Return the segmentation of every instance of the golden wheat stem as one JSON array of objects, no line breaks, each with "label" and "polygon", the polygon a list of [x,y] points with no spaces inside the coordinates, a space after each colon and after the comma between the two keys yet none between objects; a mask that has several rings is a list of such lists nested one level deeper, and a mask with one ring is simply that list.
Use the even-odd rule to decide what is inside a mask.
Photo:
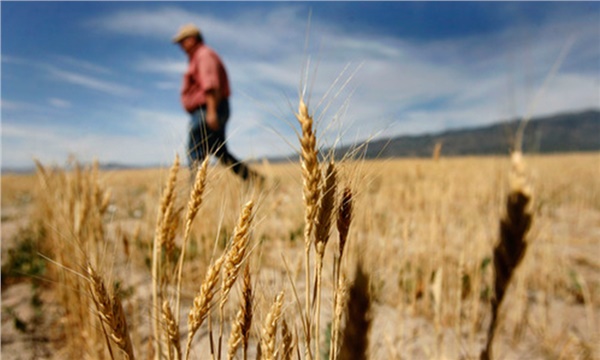
[{"label": "golden wheat stem", "polygon": [[320,322],[321,300],[321,282],[323,262],[323,255],[317,255],[316,281],[316,298],[315,321],[315,356],[316,360],[320,360],[320,349],[319,351],[320,343]]}]

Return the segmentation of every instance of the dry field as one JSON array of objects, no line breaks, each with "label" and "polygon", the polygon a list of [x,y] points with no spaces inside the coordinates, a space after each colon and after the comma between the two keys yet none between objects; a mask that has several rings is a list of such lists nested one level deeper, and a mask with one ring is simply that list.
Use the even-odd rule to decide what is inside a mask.
[{"label": "dry field", "polygon": [[[493,359],[600,359],[600,153],[526,156],[520,179],[512,179],[510,157],[491,157],[342,161],[329,170],[326,161],[285,164],[254,164],[267,179],[262,186],[243,184],[222,166],[206,166],[206,177],[194,183],[186,168],[104,171],[74,164],[56,169],[44,163],[34,175],[2,175],[2,359],[60,359],[181,358],[204,359],[214,358],[323,359],[479,359],[487,341],[494,299],[505,289],[493,342]],[[519,265],[494,265],[502,253],[493,249],[500,240],[500,220],[506,217],[507,195],[516,186],[531,192],[531,202],[517,217],[531,215],[531,227],[525,235],[527,248]],[[512,274],[509,284],[498,285],[498,271]],[[509,250],[502,254],[509,259],[519,257]],[[340,237],[345,245],[340,259]]]}]

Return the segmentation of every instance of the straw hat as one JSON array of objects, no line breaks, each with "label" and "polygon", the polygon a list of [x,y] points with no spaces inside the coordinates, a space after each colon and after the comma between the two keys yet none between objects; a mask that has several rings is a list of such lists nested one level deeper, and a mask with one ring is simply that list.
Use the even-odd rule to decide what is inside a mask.
[{"label": "straw hat", "polygon": [[185,39],[186,38],[192,36],[199,36],[200,34],[200,30],[193,24],[188,24],[181,26],[181,27],[176,35],[174,36],[173,41],[174,43],[178,43]]}]

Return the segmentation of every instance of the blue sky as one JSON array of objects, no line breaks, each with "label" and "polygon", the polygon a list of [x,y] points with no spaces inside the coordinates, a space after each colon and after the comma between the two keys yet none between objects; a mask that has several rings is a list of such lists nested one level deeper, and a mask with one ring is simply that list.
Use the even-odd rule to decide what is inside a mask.
[{"label": "blue sky", "polygon": [[[374,138],[439,131],[466,126],[478,126],[527,114],[534,103],[533,116],[600,107],[600,3],[434,2],[283,2],[1,2],[1,103],[2,167],[31,167],[33,156],[47,163],[63,164],[71,153],[84,162],[92,159],[138,165],[171,164],[175,152],[184,155],[188,117],[179,104],[179,90],[187,59],[171,39],[181,25],[192,21],[202,29],[207,44],[218,51],[226,64],[233,90],[232,115],[228,128],[230,150],[243,160],[295,152],[297,124],[293,115],[303,83],[309,94],[309,107],[314,111],[322,147]],[[560,68],[544,88],[544,95],[533,101],[562,50],[569,49]]]}]

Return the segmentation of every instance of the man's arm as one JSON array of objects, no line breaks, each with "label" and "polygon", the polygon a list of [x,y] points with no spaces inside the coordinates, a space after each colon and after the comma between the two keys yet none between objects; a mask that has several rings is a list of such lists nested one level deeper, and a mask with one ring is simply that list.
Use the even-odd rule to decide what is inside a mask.
[{"label": "man's arm", "polygon": [[217,92],[213,89],[206,92],[206,123],[209,128],[214,131],[219,130],[220,126],[218,119],[217,108],[219,100],[216,94]]}]

